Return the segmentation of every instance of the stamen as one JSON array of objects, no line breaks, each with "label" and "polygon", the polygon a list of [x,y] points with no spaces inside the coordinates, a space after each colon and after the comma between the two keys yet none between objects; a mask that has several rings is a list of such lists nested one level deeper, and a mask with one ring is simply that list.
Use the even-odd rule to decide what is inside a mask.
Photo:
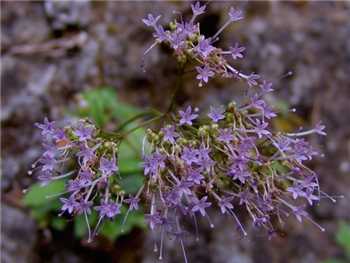
[{"label": "stamen", "polygon": [[155,42],[145,51],[143,55],[145,56],[148,52],[158,44],[157,40],[156,42]]},{"label": "stamen", "polygon": [[157,244],[155,240],[154,245],[153,251],[155,254],[158,250]]},{"label": "stamen", "polygon": [[233,21],[229,20],[214,34],[215,35],[211,38],[214,39],[230,24],[231,24],[231,22]]},{"label": "stamen", "polygon": [[198,225],[197,221],[196,216],[194,213],[193,216],[195,227],[196,239],[197,243],[199,240],[199,236]]},{"label": "stamen", "polygon": [[185,263],[189,263],[188,262],[185,249],[184,247],[183,240],[181,236],[181,230],[178,217],[176,217],[176,220],[177,228],[179,232],[180,242],[184,258]]},{"label": "stamen", "polygon": [[74,174],[75,170],[71,171],[65,174],[58,176],[51,177],[51,180],[56,180],[64,178],[69,176],[73,174]]},{"label": "stamen", "polygon": [[228,210],[228,211],[233,217],[241,230],[244,236],[247,236],[247,233],[243,227],[243,226],[236,215],[233,210],[229,209]]},{"label": "stamen", "polygon": [[210,228],[214,228],[215,227],[210,218],[208,214],[207,213],[205,217],[207,218],[207,219],[209,223],[210,227]]},{"label": "stamen", "polygon": [[164,226],[162,226],[161,229],[161,234],[160,249],[159,260],[162,260],[163,258],[163,247],[164,231]]},{"label": "stamen", "polygon": [[122,222],[121,228],[121,232],[124,233],[124,226],[125,224],[130,211],[130,208],[129,208],[126,213]]},{"label": "stamen", "polygon": [[103,216],[101,216],[98,221],[93,232],[92,237],[94,237],[98,235],[98,229],[100,225],[101,221],[102,223]]},{"label": "stamen", "polygon": [[84,211],[85,220],[88,228],[88,243],[92,242],[91,235],[91,230],[88,218],[86,211]]}]

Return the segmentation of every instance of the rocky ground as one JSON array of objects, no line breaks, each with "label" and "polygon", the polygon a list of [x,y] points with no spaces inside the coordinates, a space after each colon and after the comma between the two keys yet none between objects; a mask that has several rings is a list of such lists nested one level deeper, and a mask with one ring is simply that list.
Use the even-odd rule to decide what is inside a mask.
[{"label": "rocky ground", "polygon": [[[168,22],[174,9],[190,15],[189,4],[184,2],[94,2],[90,1],[34,2],[1,1],[1,122],[2,178],[1,182],[2,200],[2,262],[106,262],[154,262],[156,257],[152,252],[152,236],[136,229],[129,235],[121,238],[111,247],[88,247],[73,240],[71,233],[53,233],[49,230],[39,230],[19,201],[22,190],[32,182],[25,172],[40,153],[39,135],[32,125],[47,116],[53,119],[61,118],[64,109],[75,103],[75,95],[80,91],[102,85],[114,86],[125,101],[141,106],[153,106],[161,109],[174,84],[175,63],[165,49],[155,49],[146,57],[145,73],[142,69],[143,59],[142,53],[151,44],[152,36],[140,21],[149,12],[163,15],[162,19]],[[271,101],[286,100],[308,124],[322,120],[327,126],[328,136],[320,140],[313,137],[314,144],[322,148],[326,156],[311,165],[319,172],[321,184],[326,192],[346,195],[335,205],[325,200],[311,211],[314,218],[328,229],[324,234],[308,224],[300,225],[291,220],[284,234],[270,241],[252,229],[247,239],[232,234],[233,223],[224,219],[215,218],[217,228],[210,232],[203,224],[200,242],[189,243],[187,249],[190,262],[240,263],[289,262],[319,262],[330,257],[342,257],[343,253],[333,239],[339,220],[350,220],[350,116],[350,3],[345,1],[329,2],[300,1],[296,2],[212,2],[206,15],[201,18],[202,30],[209,35],[214,33],[224,21],[229,6],[233,4],[245,10],[247,18],[226,31],[218,45],[227,46],[237,41],[247,46],[247,56],[242,65],[243,69],[260,73],[268,79],[274,80],[278,89]],[[199,89],[190,79],[177,100],[180,105],[186,101],[205,107],[216,101],[224,102],[238,96],[237,88],[226,82],[212,82],[208,88]],[[169,243],[164,262],[183,262],[177,245]],[[287,71],[293,71],[293,76],[281,78]]]}]

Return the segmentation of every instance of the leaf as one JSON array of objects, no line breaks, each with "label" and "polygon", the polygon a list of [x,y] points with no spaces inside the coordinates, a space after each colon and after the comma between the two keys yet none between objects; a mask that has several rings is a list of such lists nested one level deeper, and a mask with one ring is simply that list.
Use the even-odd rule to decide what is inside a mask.
[{"label": "leaf", "polygon": [[338,230],[336,236],[336,240],[339,246],[343,247],[348,258],[350,259],[350,225],[349,223],[341,222]]},{"label": "leaf", "polygon": [[122,222],[124,219],[125,214],[118,216],[115,220],[111,221],[105,221],[102,227],[101,228],[101,234],[113,241],[117,238],[122,235],[127,234],[135,227],[145,228],[145,224],[144,217],[142,213],[137,211],[134,211],[129,213],[128,217],[124,225],[122,227]]},{"label": "leaf", "polygon": [[144,182],[144,178],[142,175],[138,174],[133,174],[122,177],[122,178],[119,182],[119,183],[124,191],[128,194],[135,194],[140,188]]},{"label": "leaf", "polygon": [[284,166],[281,162],[277,161],[273,161],[271,164],[271,168],[275,170],[278,173],[283,174],[287,172],[288,172],[289,168],[288,170],[288,167]]},{"label": "leaf", "polygon": [[101,87],[95,89],[86,91],[82,93],[82,97],[86,105],[85,107],[81,107],[79,111],[79,115],[83,117],[87,117],[91,118],[96,122],[97,126],[102,127],[108,123],[112,118],[116,118],[120,122],[132,117],[141,111],[135,107],[129,105],[120,101],[117,96],[116,90],[110,87]]},{"label": "leaf", "polygon": [[[83,215],[76,216],[74,219],[74,234],[77,238],[81,238],[85,237],[88,233],[88,228],[84,213]],[[89,215],[88,216],[89,224],[91,228],[91,231],[93,231],[92,227],[96,224],[97,220],[97,214],[95,211],[91,211],[93,212]]]},{"label": "leaf", "polygon": [[55,229],[61,231],[66,227],[67,223],[67,221],[65,219],[57,217],[56,217],[51,220],[51,226]]},{"label": "leaf", "polygon": [[57,197],[50,200],[49,196],[50,196],[63,192],[65,187],[65,183],[64,180],[57,180],[52,182],[45,186],[41,186],[39,183],[34,184],[28,191],[22,200],[24,204],[25,205],[31,207],[36,207],[44,205],[48,203],[52,200],[57,200]]},{"label": "leaf", "polygon": [[127,159],[119,160],[119,169],[122,174],[139,173],[143,172],[142,171],[141,161],[140,159],[136,159],[131,158]]}]

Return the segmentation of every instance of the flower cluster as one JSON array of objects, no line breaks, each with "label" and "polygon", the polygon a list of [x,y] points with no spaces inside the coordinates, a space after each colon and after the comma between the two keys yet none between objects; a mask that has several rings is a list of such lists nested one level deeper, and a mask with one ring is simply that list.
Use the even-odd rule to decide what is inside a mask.
[{"label": "flower cluster", "polygon": [[185,231],[181,223],[181,219],[188,218],[197,224],[197,216],[206,218],[212,228],[214,227],[207,212],[209,208],[218,208],[221,213],[233,217],[242,233],[247,234],[237,215],[237,211],[245,210],[250,217],[254,226],[266,229],[268,234],[275,234],[276,217],[280,223],[291,214],[301,222],[304,218],[323,230],[321,226],[314,222],[305,210],[305,204],[315,205],[322,197],[330,197],[320,190],[316,173],[303,164],[319,153],[302,137],[312,133],[325,135],[324,126],[319,124],[316,128],[298,133],[274,133],[269,126],[269,119],[276,115],[258,95],[251,97],[248,103],[241,105],[231,103],[226,107],[212,107],[206,116],[201,116],[189,106],[173,117],[173,121],[159,131],[148,130],[148,140],[151,145],[152,152],[144,158],[144,172],[147,179],[147,189],[149,189],[150,210],[147,218],[151,229],[159,229],[162,237],[166,234],[180,238]]},{"label": "flower cluster", "polygon": [[201,6],[199,2],[191,5],[193,15],[189,21],[179,21],[175,20],[168,24],[167,29],[157,23],[162,16],[154,16],[150,13],[143,21],[147,26],[153,28],[155,41],[145,53],[146,54],[155,46],[160,43],[164,43],[170,46],[173,50],[179,61],[183,63],[189,62],[194,63],[197,73],[196,77],[201,87],[204,83],[208,83],[209,79],[216,76],[228,78],[233,78],[245,80],[249,86],[256,86],[259,84],[260,76],[253,73],[245,74],[241,72],[230,63],[227,59],[235,60],[242,59],[245,48],[238,43],[236,43],[227,50],[216,47],[214,45],[223,30],[232,23],[243,19],[243,11],[231,7],[226,21],[222,26],[212,37],[206,38],[200,31],[200,25],[194,21],[198,16],[205,13],[206,5]]},{"label": "flower cluster", "polygon": [[271,120],[278,116],[263,98],[266,93],[273,91],[272,83],[264,80],[258,74],[244,74],[229,64],[226,55],[235,60],[243,58],[244,47],[236,44],[227,51],[218,48],[213,45],[222,31],[230,24],[243,18],[242,12],[234,8],[230,9],[226,23],[210,38],[205,38],[200,32],[200,25],[195,22],[196,18],[205,12],[206,6],[198,3],[191,5],[193,15],[189,21],[172,21],[166,29],[158,24],[160,16],[155,17],[150,14],[142,21],[148,26],[154,29],[155,42],[145,53],[158,44],[165,43],[172,48],[181,64],[194,63],[200,87],[214,76],[244,79],[249,87],[246,103],[237,104],[233,102],[225,106],[210,107],[209,111],[205,116],[196,108],[189,106],[181,110],[177,114],[166,112],[153,120],[169,117],[169,122],[159,130],[147,130],[146,138],[150,147],[147,155],[143,149],[145,183],[136,195],[127,197],[118,182],[117,149],[122,138],[117,134],[107,134],[97,128],[87,120],[80,120],[75,124],[62,129],[46,119],[43,124],[36,124],[41,131],[44,142],[45,151],[42,156],[33,166],[43,184],[58,179],[67,178],[66,193],[68,198],[62,198],[62,213],[73,214],[84,214],[89,228],[89,237],[93,236],[90,230],[88,215],[94,208],[100,215],[95,231],[103,219],[111,219],[120,214],[122,205],[127,205],[129,211],[138,209],[141,193],[148,204],[149,209],[146,218],[151,229],[160,232],[160,260],[162,257],[164,236],[170,236],[179,240],[186,260],[183,238],[186,233],[184,219],[193,220],[196,231],[198,216],[205,218],[213,228],[214,226],[207,211],[216,207],[220,213],[232,217],[243,235],[247,235],[245,228],[239,218],[238,211],[245,211],[255,227],[265,229],[269,235],[274,234],[277,227],[290,215],[294,215],[298,221],[307,220],[323,231],[324,229],[314,221],[305,210],[307,205],[313,205],[325,197],[335,200],[320,190],[317,174],[306,166],[305,162],[320,154],[304,138],[311,134],[326,135],[323,125],[319,123],[316,127],[310,130],[293,133],[274,132],[270,126]]},{"label": "flower cluster", "polygon": [[43,145],[45,150],[41,157],[33,164],[33,169],[30,174],[34,172],[43,185],[50,183],[51,181],[64,179],[67,181],[64,194],[69,195],[65,198],[61,196],[60,200],[62,204],[61,210],[61,214],[66,213],[72,215],[84,215],[89,231],[89,240],[92,236],[88,216],[94,208],[99,214],[99,219],[95,228],[95,232],[103,219],[112,219],[121,213],[121,208],[124,203],[129,207],[127,211],[138,209],[139,194],[125,198],[125,194],[118,184],[117,147],[117,141],[106,136],[87,120],[80,120],[73,125],[68,126],[64,128],[58,128],[55,122],[51,122],[46,118],[42,124],[39,123],[35,125],[41,130]]}]

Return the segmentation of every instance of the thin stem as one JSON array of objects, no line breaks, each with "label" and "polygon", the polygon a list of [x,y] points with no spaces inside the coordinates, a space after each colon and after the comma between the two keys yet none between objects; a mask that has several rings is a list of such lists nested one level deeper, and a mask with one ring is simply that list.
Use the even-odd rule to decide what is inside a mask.
[{"label": "thin stem", "polygon": [[126,126],[140,118],[142,118],[148,115],[155,114],[155,115],[159,115],[163,114],[155,110],[150,110],[148,111],[142,112],[132,117],[126,121],[121,124],[116,130],[117,132],[123,130]]},{"label": "thin stem", "polygon": [[175,104],[175,99],[177,94],[179,90],[182,86],[182,83],[183,79],[182,79],[184,72],[184,67],[181,65],[179,65],[177,75],[176,86],[171,96],[170,104],[169,105],[167,110],[165,114],[166,114],[170,113],[173,108]]},{"label": "thin stem", "polygon": [[159,116],[155,117],[143,122],[140,124],[131,129],[122,135],[122,137],[125,137],[133,132],[138,129],[148,125],[149,124],[153,123],[155,121],[160,119],[164,117],[164,115]]}]

